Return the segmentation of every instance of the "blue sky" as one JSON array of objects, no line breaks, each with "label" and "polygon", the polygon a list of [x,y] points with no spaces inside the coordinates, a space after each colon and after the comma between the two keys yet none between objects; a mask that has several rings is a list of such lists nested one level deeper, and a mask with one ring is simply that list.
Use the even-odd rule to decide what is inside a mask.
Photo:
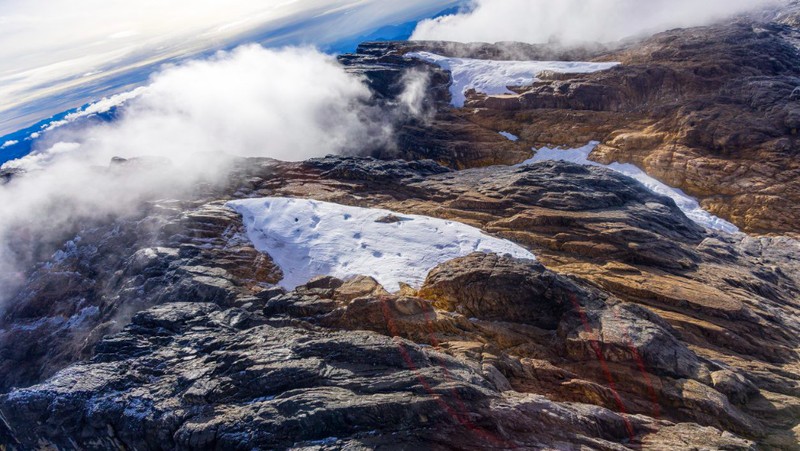
[{"label": "blue sky", "polygon": [[[227,50],[252,41],[271,47],[309,44],[327,51],[348,50],[361,39],[381,37],[373,33],[380,28],[391,34],[410,33],[418,21],[423,20],[412,36],[419,39],[496,42],[501,41],[546,42],[553,38],[565,41],[611,41],[631,36],[644,35],[674,27],[699,25],[748,9],[786,0],[708,0],[700,3],[690,0],[495,0],[136,0],[0,0],[0,138],[53,115],[144,83],[164,65],[210,55],[217,50]],[[426,21],[443,10],[469,4],[461,13]]]},{"label": "blue sky", "polygon": [[429,17],[460,2],[456,0],[272,0],[138,0],[5,0],[0,3],[0,114],[0,137],[52,115],[111,94],[127,90],[146,81],[149,75],[165,64],[203,56],[220,49],[228,49],[247,42],[259,42],[271,46],[308,44],[331,50],[342,50],[352,44],[352,39],[367,35],[384,26],[401,24]]}]

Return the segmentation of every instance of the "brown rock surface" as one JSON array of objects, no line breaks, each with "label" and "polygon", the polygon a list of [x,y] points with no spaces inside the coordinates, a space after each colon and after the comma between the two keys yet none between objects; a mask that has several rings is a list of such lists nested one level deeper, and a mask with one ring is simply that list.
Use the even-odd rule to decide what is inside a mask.
[{"label": "brown rock surface", "polygon": [[[277,431],[283,423],[258,423],[256,413],[277,410],[286,421],[311,421],[307,434],[291,433],[298,446],[335,436],[337,446],[376,446],[394,439],[411,446],[441,442],[468,449],[490,446],[536,448],[566,443],[600,449],[693,447],[751,449],[754,442],[766,447],[793,450],[800,402],[798,363],[800,265],[797,242],[783,238],[756,238],[709,233],[685,218],[672,202],[609,170],[548,162],[523,168],[498,167],[451,172],[431,163],[331,157],[294,165],[252,159],[238,167],[227,191],[252,196],[299,196],[462,221],[524,245],[539,257],[538,263],[476,253],[435,267],[422,289],[391,295],[368,277],[343,281],[324,276],[290,293],[269,286],[275,272],[241,272],[253,267],[250,257],[234,261],[219,249],[248,247],[236,237],[222,232],[242,227],[235,216],[208,214],[219,201],[200,208],[205,224],[216,223],[226,243],[197,253],[189,243],[168,251],[173,235],[136,244],[128,251],[131,270],[117,284],[149,287],[158,309],[140,314],[117,336],[109,335],[120,328],[100,329],[115,305],[104,307],[68,336],[42,330],[31,332],[30,342],[38,342],[42,332],[56,345],[78,338],[101,344],[88,354],[91,360],[44,378],[85,355],[77,351],[28,365],[17,359],[17,369],[5,374],[7,384],[43,383],[0,397],[0,409],[8,428],[0,437],[25,443],[34,435],[59,443],[81,430],[104,431],[109,417],[118,442],[147,448],[154,438],[136,433],[140,414],[115,408],[119,404],[148,399],[138,412],[160,424],[153,431],[191,449],[213,440],[235,447],[242,430]],[[286,435],[252,435],[251,444],[291,447]],[[272,362],[288,346],[301,354],[292,366]],[[206,375],[183,383],[180,360],[192,356],[187,367]],[[372,425],[373,413],[396,419],[396,428]],[[312,398],[320,415],[313,420],[300,420]],[[211,228],[191,226],[195,236],[211,237]],[[408,360],[388,337],[402,337]],[[147,378],[132,377],[156,367],[164,370]],[[379,366],[364,374],[362,358]],[[226,376],[244,371],[246,378],[229,381]],[[371,378],[371,385],[354,378],[354,372]],[[182,329],[182,318],[192,318],[193,327]],[[47,273],[35,273],[33,280],[48,280]],[[365,351],[379,341],[382,352]],[[99,406],[96,415],[80,406]],[[89,237],[78,246],[95,246]],[[445,407],[428,390],[441,394]],[[337,406],[353,406],[345,415]],[[179,415],[173,424],[163,415]],[[5,325],[21,320],[9,315]]]},{"label": "brown rock surface", "polygon": [[[734,223],[747,232],[767,234],[800,233],[800,149],[796,135],[800,125],[800,106],[797,102],[800,85],[800,32],[796,26],[799,7],[794,3],[777,13],[766,13],[717,25],[662,33],[641,42],[620,43],[617,47],[594,47],[575,49],[517,44],[393,43],[369,44],[366,51],[400,54],[408,51],[427,50],[460,57],[587,60],[618,61],[623,64],[611,70],[570,77],[545,77],[516,96],[470,95],[465,109],[448,111],[442,106],[433,129],[415,127],[412,134],[418,138],[400,142],[401,156],[420,155],[459,168],[523,161],[525,146],[553,146],[580,147],[591,141],[602,142],[592,155],[596,161],[634,163],[649,174],[698,198],[707,210]],[[519,143],[487,142],[485,130],[511,132],[522,138]],[[460,143],[465,132],[483,147],[476,150]],[[454,138],[452,145],[442,144],[442,130]]]}]

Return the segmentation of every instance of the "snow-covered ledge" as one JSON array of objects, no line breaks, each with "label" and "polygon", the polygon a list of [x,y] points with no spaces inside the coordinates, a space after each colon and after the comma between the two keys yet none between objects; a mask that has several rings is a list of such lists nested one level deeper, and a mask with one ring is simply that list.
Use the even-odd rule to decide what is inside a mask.
[{"label": "snow-covered ledge", "polygon": [[511,256],[524,259],[535,259],[534,254],[511,242],[486,235],[478,229],[460,223],[423,216],[400,214],[388,210],[353,207],[312,200],[285,198],[258,198],[228,202],[228,206],[242,215],[248,236],[258,251],[268,253],[285,274],[280,286],[292,289],[307,282],[316,276],[328,275],[343,279],[357,275],[372,276],[388,290],[393,292],[400,289],[400,282],[419,288],[428,273],[439,264],[477,251]]},{"label": "snow-covered ledge", "polygon": [[589,155],[600,142],[593,141],[581,148],[566,149],[545,147],[538,149],[534,149],[535,155],[530,159],[524,162],[520,166],[528,165],[543,161],[552,160],[566,161],[589,166],[605,167],[635,179],[651,191],[671,198],[689,219],[709,229],[732,233],[739,233],[739,228],[733,224],[704,210],[697,200],[678,189],[667,185],[650,176],[641,169],[632,164],[614,163],[605,165],[589,160]]},{"label": "snow-covered ledge", "polygon": [[556,61],[503,61],[460,58],[451,58],[427,52],[414,52],[404,55],[410,58],[416,58],[439,66],[451,72],[453,82],[450,87],[452,105],[459,108],[464,106],[466,99],[465,93],[471,89],[484,94],[491,95],[516,94],[507,87],[524,86],[530,86],[537,80],[536,75],[545,71],[560,73],[568,73],[572,74],[597,72],[610,69],[620,64],[616,62],[578,62]]}]

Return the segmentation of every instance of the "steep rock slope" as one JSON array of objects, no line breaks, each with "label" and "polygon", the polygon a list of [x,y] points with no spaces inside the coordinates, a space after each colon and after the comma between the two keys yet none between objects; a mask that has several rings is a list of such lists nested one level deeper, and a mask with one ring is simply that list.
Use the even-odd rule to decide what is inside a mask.
[{"label": "steep rock slope", "polygon": [[[30,361],[20,358],[4,374],[4,385],[29,386],[0,396],[0,438],[21,450],[41,440],[64,448],[239,449],[286,447],[371,448],[390,445],[447,449],[576,447],[581,444],[597,449],[696,447],[750,449],[755,444],[792,450],[797,440],[798,374],[799,245],[792,240],[711,234],[686,218],[670,199],[655,195],[634,181],[604,169],[551,161],[521,168],[498,167],[452,172],[430,162],[387,162],[365,158],[329,157],[293,165],[265,160],[242,160],[225,186],[200,196],[185,213],[172,212],[157,235],[132,240],[115,254],[122,266],[107,294],[129,285],[137,294],[126,319],[119,316],[120,303],[77,285],[73,298],[59,299],[59,309],[79,309],[80,299],[105,300],[70,333],[55,333],[49,325],[68,313],[26,310],[39,321],[23,328],[26,306],[34,308],[39,286],[33,283],[2,326],[27,330],[25,342],[5,334],[4,353],[46,340],[51,350]],[[543,264],[480,253],[447,262],[432,270],[422,288],[391,295],[369,277],[345,281],[324,277],[288,293],[273,286],[283,275],[242,237],[242,220],[219,204],[236,193],[236,197],[290,196],[459,220],[529,248]],[[102,246],[104,234],[85,235],[71,254],[78,273],[101,273],[106,262],[81,256],[86,249]],[[30,280],[52,281],[61,271],[52,265],[33,272]],[[96,227],[123,231],[136,228],[142,219]],[[67,362],[89,359],[62,370]]]}]

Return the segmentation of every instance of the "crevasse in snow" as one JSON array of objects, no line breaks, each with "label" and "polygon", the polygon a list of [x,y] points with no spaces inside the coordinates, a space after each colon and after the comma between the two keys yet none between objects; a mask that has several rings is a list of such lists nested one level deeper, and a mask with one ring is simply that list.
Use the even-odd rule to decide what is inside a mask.
[{"label": "crevasse in snow", "polygon": [[589,160],[589,155],[599,143],[594,141],[581,148],[565,149],[544,147],[535,151],[534,157],[522,163],[521,166],[549,160],[567,161],[583,165],[605,167],[635,179],[651,191],[671,198],[689,219],[709,229],[723,231],[729,233],[739,233],[738,227],[702,209],[697,201],[680,190],[669,186],[651,177],[635,165],[630,164],[614,163],[605,165]]},{"label": "crevasse in snow", "polygon": [[512,242],[488,236],[477,229],[460,223],[423,216],[399,214],[386,210],[353,207],[319,201],[287,198],[259,198],[233,201],[226,204],[242,215],[249,239],[259,251],[269,254],[285,274],[280,286],[290,289],[307,282],[315,276],[328,275],[343,278],[358,275],[372,276],[389,291],[398,291],[401,282],[420,287],[429,271],[440,263],[478,251],[505,254],[524,259],[536,259],[533,254]]},{"label": "crevasse in snow", "polygon": [[427,52],[416,52],[406,54],[405,56],[422,60],[439,66],[451,72],[453,82],[450,88],[453,107],[463,107],[466,100],[465,92],[471,89],[489,95],[514,94],[508,87],[521,86],[530,86],[537,80],[536,75],[541,72],[548,71],[559,73],[590,73],[610,69],[620,64],[615,62],[594,63],[590,62],[542,61],[504,61],[458,58],[451,58]]}]

